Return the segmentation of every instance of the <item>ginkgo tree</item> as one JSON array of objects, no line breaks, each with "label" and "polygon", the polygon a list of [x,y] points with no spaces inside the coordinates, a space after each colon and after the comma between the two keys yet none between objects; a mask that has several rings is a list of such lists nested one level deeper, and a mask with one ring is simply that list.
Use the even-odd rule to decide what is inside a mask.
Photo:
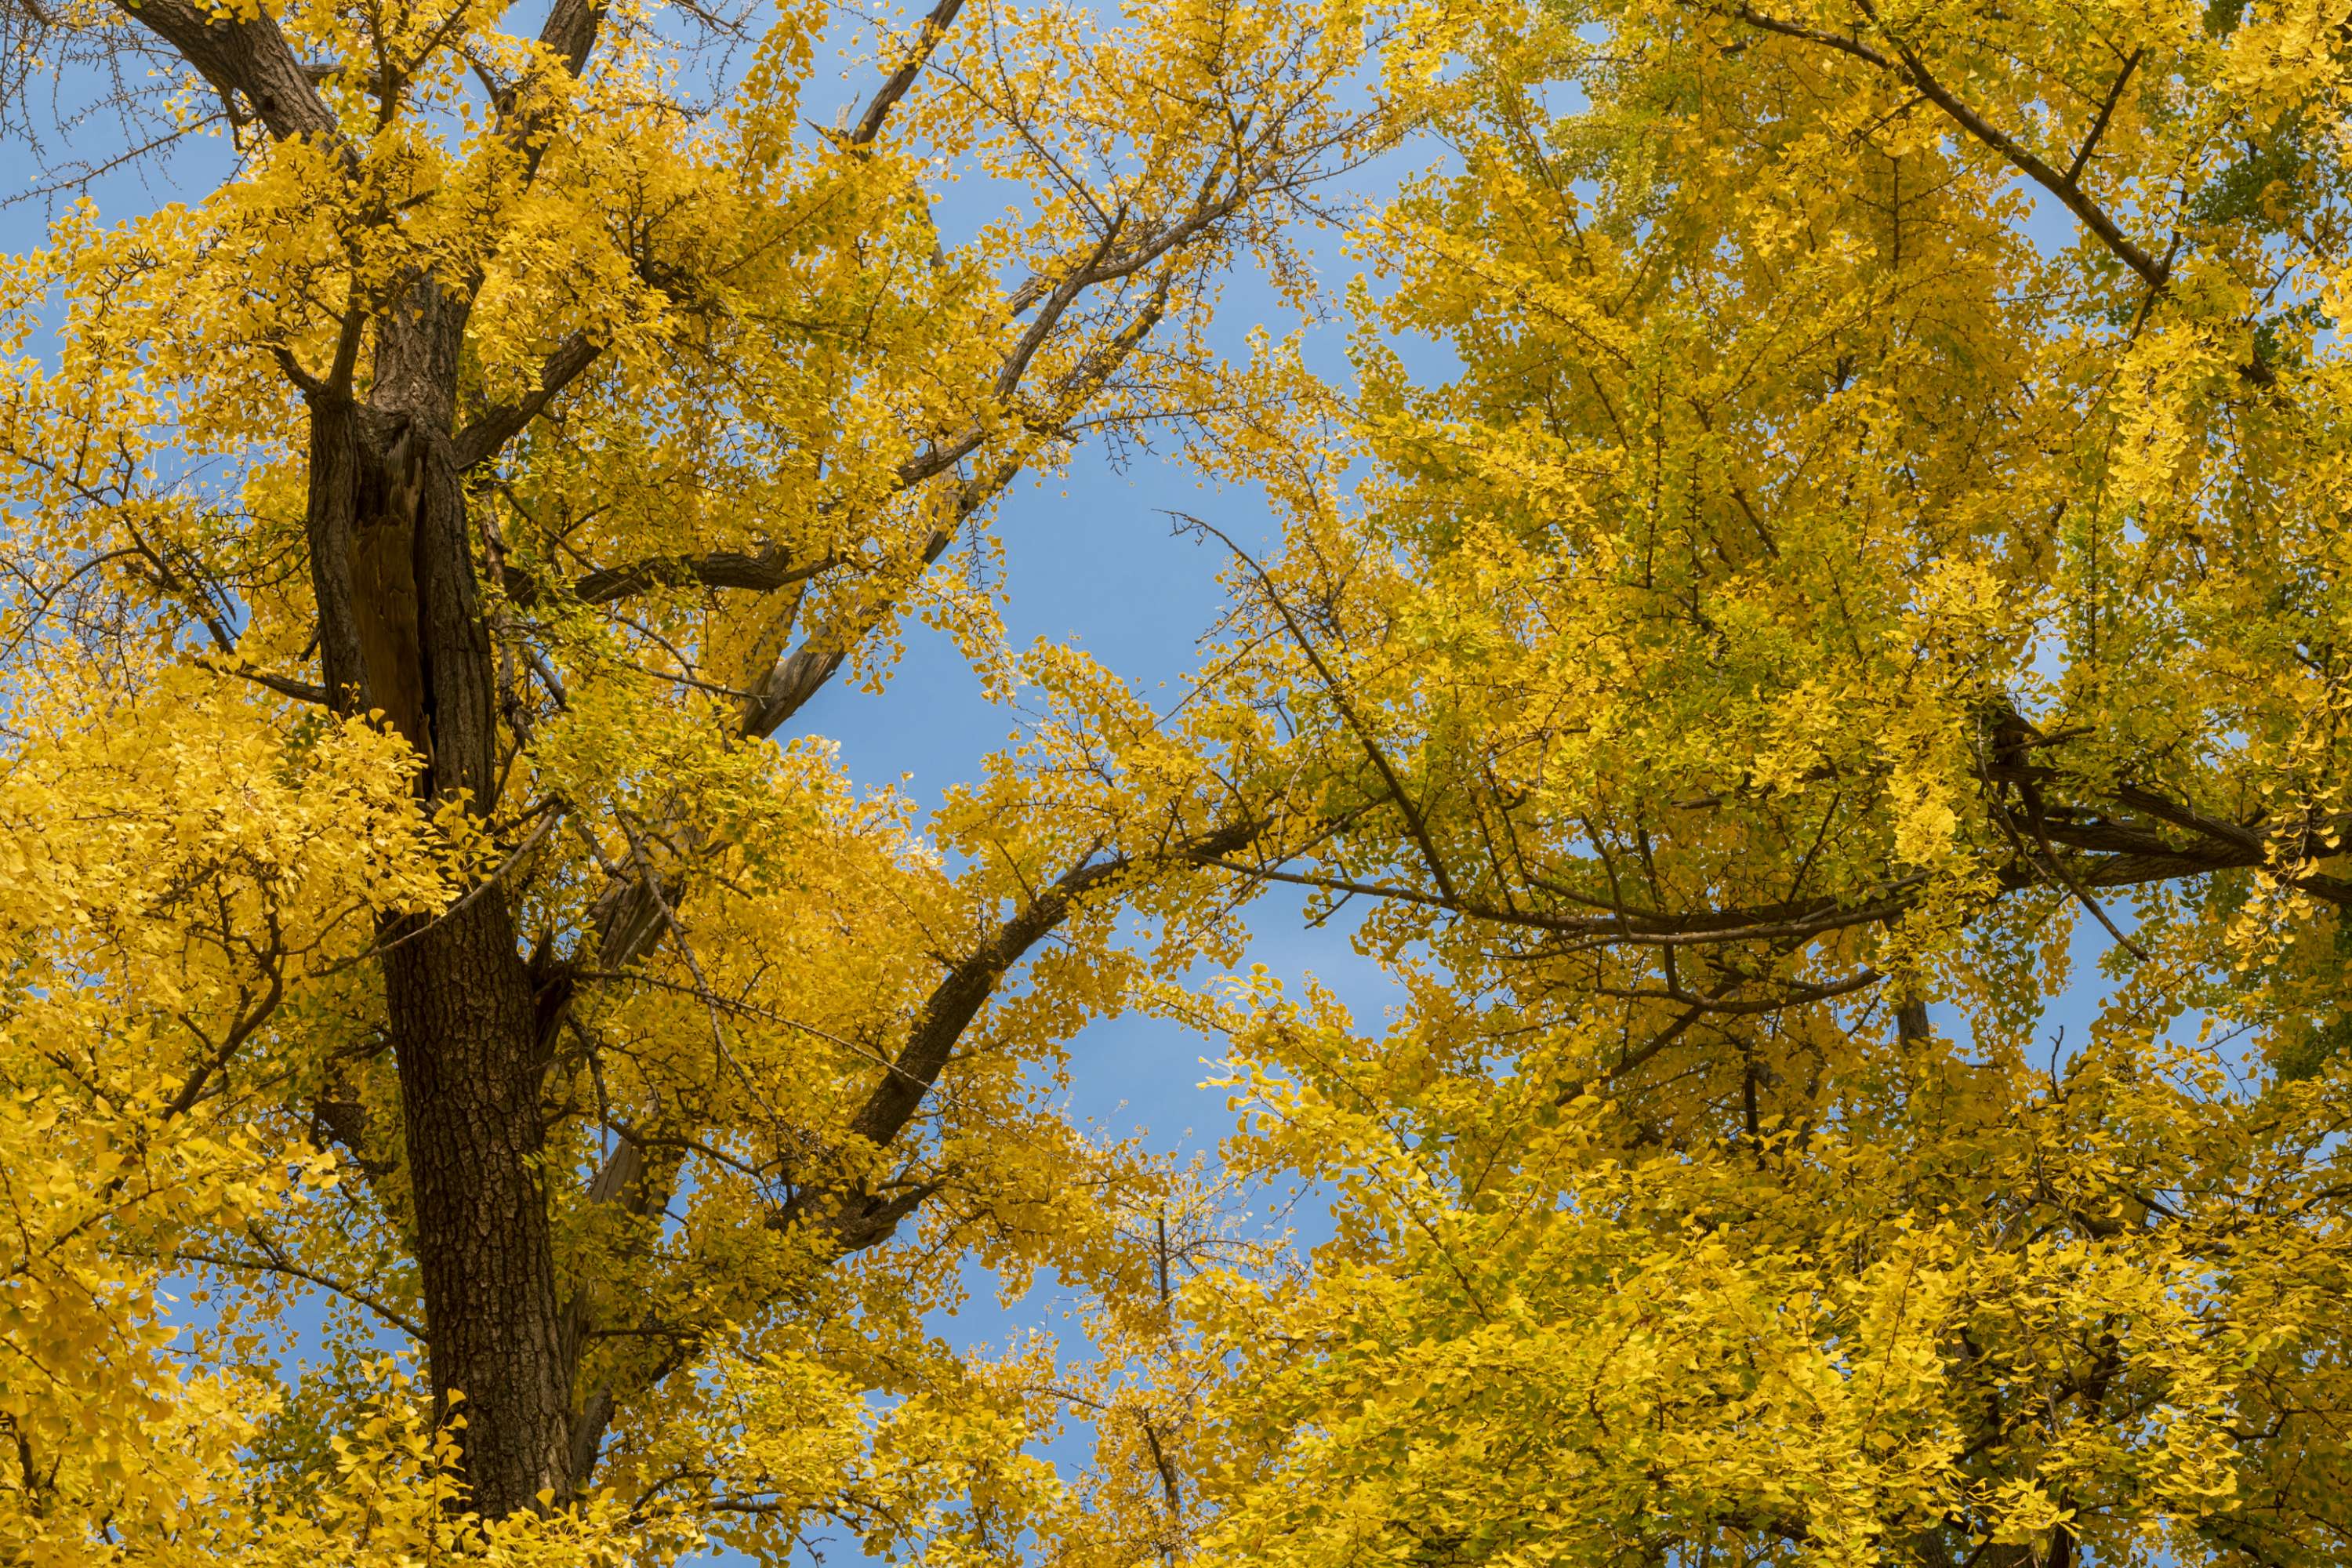
[{"label": "ginkgo tree", "polygon": [[[1297,1279],[1211,1272],[1189,1294],[1198,1340],[1163,1366],[1207,1560],[1240,1563],[2329,1563],[2346,1560],[2352,1384],[2347,834],[2347,566],[2352,16],[2342,3],[1993,5],[1979,0],[1553,0],[1469,9],[1390,50],[1391,87],[1433,116],[1450,154],[1360,227],[1355,374],[1279,440],[1234,441],[1222,462],[1283,497],[1293,521],[1280,553],[1240,555],[1230,701],[1292,726],[1317,752],[1318,815],[1345,829],[1300,861],[1224,855],[1351,906],[1410,998],[1384,1033],[1265,976],[1204,1015],[1234,1035],[1240,1166],[1328,1182],[1338,1231]],[[2047,1007],[2068,992],[2097,998],[2062,1030]],[[1441,373],[1406,350],[1417,336],[1451,351]]]},{"label": "ginkgo tree", "polygon": [[[1252,261],[1296,296],[1307,280],[1284,237],[1300,192],[1380,146],[1391,121],[1353,77],[1370,26],[1362,7],[1179,1],[1118,21],[982,0],[856,19],[871,79],[840,106],[803,100],[839,17],[821,5],[754,12],[557,0],[533,30],[501,4],[25,0],[8,5],[10,130],[67,183],[151,144],[196,143],[216,177],[179,200],[119,213],[79,199],[5,270],[0,485],[8,507],[5,1046],[5,1309],[0,1309],[0,1553],[13,1562],[404,1561],[467,1550],[549,1563],[667,1554],[716,1537],[774,1558],[829,1518],[877,1551],[1001,1555],[1068,1503],[1027,1445],[1058,1413],[1035,1366],[961,1360],[926,1328],[976,1260],[1014,1281],[1045,1266],[1109,1300],[1166,1278],[1134,1218],[1167,1196],[1167,1173],[1072,1129],[1050,1097],[1061,1042],[1195,952],[1230,952],[1239,874],[1214,863],[1286,820],[1288,778],[1210,764],[1223,740],[1169,721],[1076,652],[1006,647],[992,587],[999,498],[1084,438],[1248,415],[1288,384],[1217,356],[1206,330],[1227,271]],[[881,681],[911,620],[955,637],[992,692],[1027,689],[1045,715],[925,825],[899,795],[856,787],[793,720],[828,681]],[[127,114],[117,142],[89,115],[35,135],[47,69]],[[323,1301],[299,1376],[273,1361],[289,1300]],[[958,179],[990,216],[971,231],[934,217]]]}]

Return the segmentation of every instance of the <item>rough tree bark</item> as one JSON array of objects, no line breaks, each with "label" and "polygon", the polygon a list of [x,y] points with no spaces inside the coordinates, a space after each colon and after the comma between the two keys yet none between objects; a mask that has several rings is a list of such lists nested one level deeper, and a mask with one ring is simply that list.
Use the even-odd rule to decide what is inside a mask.
[{"label": "rough tree bark", "polygon": [[[543,1170],[540,1083],[543,1067],[539,990],[503,898],[490,889],[436,916],[394,919],[383,926],[385,1002],[399,1077],[436,1414],[446,1415],[462,1394],[465,1467],[475,1507],[494,1516],[530,1506],[542,1492],[569,1495],[570,1398]],[[376,372],[364,403],[331,389],[312,397],[308,532],[327,688],[341,711],[378,711],[415,750],[419,793],[485,816],[496,807],[496,716],[489,633],[480,608],[463,485],[451,445],[466,307],[426,278],[377,323]]]}]

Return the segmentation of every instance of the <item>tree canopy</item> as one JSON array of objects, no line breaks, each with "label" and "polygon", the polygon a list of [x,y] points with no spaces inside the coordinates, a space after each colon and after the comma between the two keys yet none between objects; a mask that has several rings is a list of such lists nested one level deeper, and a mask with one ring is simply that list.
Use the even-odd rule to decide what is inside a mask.
[{"label": "tree canopy", "polygon": [[[1255,1160],[1339,1184],[1342,1234],[1296,1284],[1223,1283],[1206,1345],[1231,1371],[1203,1454],[1231,1485],[1208,1542],[1235,1562],[2341,1563],[2347,1549],[2345,1130],[2346,370],[2346,19],[2341,8],[1831,4],[1564,5],[1474,19],[1456,45],[1472,63],[1429,107],[1456,155],[1363,227],[1357,386],[1263,472],[1290,506],[1291,544],[1254,583],[1276,682],[1328,758],[1352,831],[1294,875],[1377,906],[1364,929],[1412,985],[1413,1005],[1372,1036],[1323,999],[1256,991],[1237,1012]],[[2071,987],[2102,994],[2091,1027],[2056,1038],[2045,1008]],[[1450,345],[1459,368],[1416,379],[1393,345],[1416,335]],[[1334,453],[1373,468],[1351,490],[1326,479]]]},{"label": "tree canopy", "polygon": [[[813,100],[835,14],[556,1],[533,29],[495,5],[12,0],[5,129],[58,189],[145,147],[211,137],[219,177],[150,211],[74,204],[5,274],[7,736],[0,753],[1,1085],[0,1552],[26,1563],[663,1562],[715,1543],[782,1562],[827,1534],[926,1563],[1407,1564],[2336,1563],[2347,1558],[2352,1100],[2346,405],[2352,6],[1670,0],[1392,6],[1181,0],[1116,18],[981,0],[859,22],[871,75],[841,104]],[[1203,521],[1231,594],[1181,700],[1164,708],[1069,647],[1009,645],[994,570],[1013,482],[1119,437],[1154,438],[1265,507],[1272,545]],[[1040,711],[934,809],[848,774],[797,719],[829,681],[877,685],[918,622]],[[1215,1039],[1241,1120],[1213,1171],[1094,1141],[1056,1109],[1065,1044],[1090,1019],[1142,1007]],[[1246,961],[1249,899],[1280,884],[1351,929],[1402,998],[1383,1025]],[[1087,1343],[959,1353],[930,1321],[974,1268],[1078,1290]],[[1236,267],[1349,329],[1349,374],[1318,377],[1301,341],[1214,319]],[[1328,1235],[1297,1247],[1237,1226],[1223,1190],[1304,1178],[1328,1205]],[[63,68],[121,121],[40,121],[41,71]],[[299,1377],[273,1359],[295,1302],[323,1310]],[[1318,274],[1298,235],[1341,227],[1358,276]],[[1091,1432],[1093,1463],[1057,1469],[1039,1442],[1066,1423]],[[2095,989],[2090,1026],[2054,1031],[2052,1003]],[[943,219],[961,179],[990,220]]]}]

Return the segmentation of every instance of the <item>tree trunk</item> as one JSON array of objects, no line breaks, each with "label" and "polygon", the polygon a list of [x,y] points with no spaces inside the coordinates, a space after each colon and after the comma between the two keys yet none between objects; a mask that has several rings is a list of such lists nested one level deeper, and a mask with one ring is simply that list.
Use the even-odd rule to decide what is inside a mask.
[{"label": "tree trunk", "polygon": [[[493,1518],[530,1507],[542,1490],[569,1495],[570,1394],[547,1200],[540,1101],[543,1035],[533,973],[518,952],[514,919],[497,887],[488,887],[436,915],[404,915],[383,924],[387,1014],[397,1064],[436,1415],[462,1416],[460,1445],[472,1507]],[[365,403],[330,393],[313,398],[309,530],[324,678],[339,711],[375,711],[416,751],[419,794],[487,817],[496,806],[497,731],[490,643],[475,578],[464,491],[450,442],[465,309],[426,278],[377,324],[374,380]]]},{"label": "tree trunk", "polygon": [[542,1489],[569,1493],[569,1387],[562,1344],[559,1297],[539,1157],[541,1144],[531,989],[505,904],[493,892],[399,936],[385,961],[387,998],[396,1051],[436,1408],[445,1415],[454,1392],[464,1393],[462,1446],[474,1507],[493,1517],[529,1507]]}]

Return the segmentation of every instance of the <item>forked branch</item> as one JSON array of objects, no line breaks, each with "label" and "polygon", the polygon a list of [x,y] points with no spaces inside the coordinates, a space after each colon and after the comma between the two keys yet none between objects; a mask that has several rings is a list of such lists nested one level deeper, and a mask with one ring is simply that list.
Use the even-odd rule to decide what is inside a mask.
[{"label": "forked branch", "polygon": [[2073,168],[2063,174],[1990,121],[1937,78],[1913,50],[1890,32],[1868,0],[1854,0],[1862,14],[1885,36],[1894,52],[1892,56],[1862,41],[1762,13],[1742,0],[1731,14],[1751,26],[1840,52],[1903,79],[1969,133],[2058,199],[2117,258],[2125,262],[2155,290],[2166,287],[2169,267],[2134,243],[2112,216],[2083,190],[2078,177],[2140,57],[2136,53],[2120,77]]}]

